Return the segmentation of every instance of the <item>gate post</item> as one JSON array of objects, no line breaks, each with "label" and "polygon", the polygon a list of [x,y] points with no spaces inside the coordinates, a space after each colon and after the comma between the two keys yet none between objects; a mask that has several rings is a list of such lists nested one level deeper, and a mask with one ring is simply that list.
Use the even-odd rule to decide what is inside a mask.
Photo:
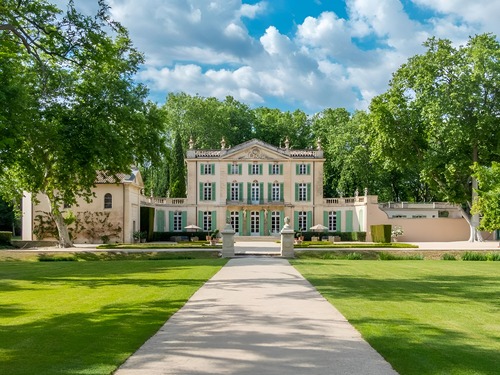
[{"label": "gate post", "polygon": [[294,258],[294,230],[289,226],[290,220],[288,217],[285,217],[285,224],[281,232],[281,256],[288,258]]},{"label": "gate post", "polygon": [[223,243],[222,246],[222,256],[223,258],[227,258],[234,257],[235,254],[234,249],[234,238],[235,232],[232,227],[230,223],[226,223],[226,227],[221,231]]}]

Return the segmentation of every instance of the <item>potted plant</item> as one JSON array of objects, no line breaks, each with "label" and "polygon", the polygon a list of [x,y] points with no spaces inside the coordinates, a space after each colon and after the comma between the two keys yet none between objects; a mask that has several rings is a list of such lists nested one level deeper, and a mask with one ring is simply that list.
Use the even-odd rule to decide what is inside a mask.
[{"label": "potted plant", "polygon": [[217,244],[218,240],[219,231],[220,230],[216,229],[210,234],[210,243],[213,247],[214,246]]},{"label": "potted plant", "polygon": [[135,231],[134,233],[133,231],[133,236],[134,242],[145,242],[147,234],[146,232],[142,231]]},{"label": "potted plant", "polygon": [[297,244],[299,244],[303,242],[304,241],[304,237],[302,232],[303,230],[304,229],[299,229],[296,234],[296,240]]},{"label": "potted plant", "polygon": [[394,226],[392,229],[391,234],[392,240],[393,242],[397,242],[397,237],[403,235],[403,230],[401,226]]}]

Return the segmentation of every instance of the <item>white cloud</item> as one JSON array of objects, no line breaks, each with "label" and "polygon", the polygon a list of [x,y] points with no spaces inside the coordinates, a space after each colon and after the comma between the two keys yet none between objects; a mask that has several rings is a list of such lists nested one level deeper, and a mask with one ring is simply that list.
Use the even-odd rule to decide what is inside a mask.
[{"label": "white cloud", "polygon": [[[311,112],[328,107],[366,108],[372,97],[386,90],[391,74],[412,55],[423,52],[422,44],[430,35],[450,39],[456,44],[464,44],[470,35],[491,31],[500,35],[500,24],[496,19],[500,13],[500,1],[485,0],[411,0],[412,4],[426,10],[427,20],[405,12],[410,0],[345,0],[346,19],[331,11],[307,16],[291,30],[280,30],[277,23],[270,22],[258,36],[253,29],[250,35],[246,25],[253,25],[271,17],[278,7],[272,2],[262,1],[252,4],[245,4],[240,0],[110,0],[112,16],[128,28],[135,45],[146,54],[146,64],[138,78],[148,84],[156,96],[164,98],[169,91],[179,91],[224,99],[228,94],[250,105],[265,105],[267,99]],[[54,0],[64,8],[66,1]],[[328,2],[322,2],[322,7],[328,7]],[[87,10],[88,5],[78,5]]]}]

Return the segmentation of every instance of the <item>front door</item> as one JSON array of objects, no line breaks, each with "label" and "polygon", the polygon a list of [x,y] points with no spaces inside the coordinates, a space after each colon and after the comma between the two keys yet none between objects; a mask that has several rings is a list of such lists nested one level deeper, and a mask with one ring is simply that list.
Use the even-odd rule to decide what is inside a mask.
[{"label": "front door", "polygon": [[260,216],[258,211],[252,211],[250,217],[250,235],[253,236],[259,236],[260,234]]}]

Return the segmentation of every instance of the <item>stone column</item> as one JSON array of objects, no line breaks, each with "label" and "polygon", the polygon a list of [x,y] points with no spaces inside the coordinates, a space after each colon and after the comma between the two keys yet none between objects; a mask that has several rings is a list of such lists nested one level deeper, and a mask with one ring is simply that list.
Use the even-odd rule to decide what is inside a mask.
[{"label": "stone column", "polygon": [[285,224],[281,232],[281,257],[292,258],[294,257],[294,230],[290,227],[289,222],[290,224],[290,220],[287,216],[285,219]]},{"label": "stone column", "polygon": [[221,231],[223,243],[222,246],[222,256],[223,258],[227,258],[234,257],[235,254],[234,249],[234,238],[235,232],[232,227],[230,223],[226,223],[226,227]]}]

